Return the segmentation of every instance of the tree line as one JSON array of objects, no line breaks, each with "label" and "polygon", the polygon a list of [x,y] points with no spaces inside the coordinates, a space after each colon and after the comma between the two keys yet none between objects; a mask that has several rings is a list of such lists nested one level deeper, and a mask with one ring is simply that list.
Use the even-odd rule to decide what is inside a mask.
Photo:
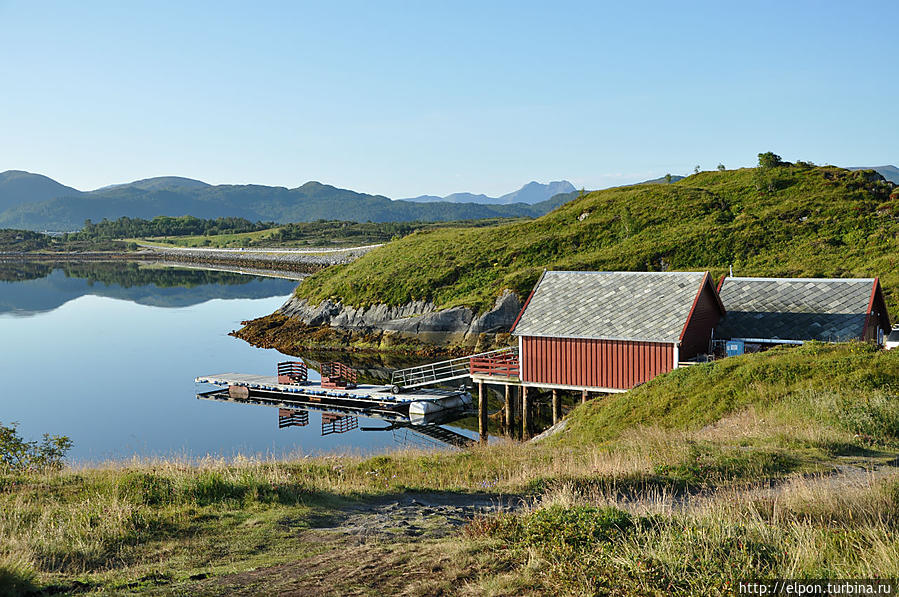
[{"label": "tree line", "polygon": [[239,217],[222,217],[214,219],[203,219],[188,215],[179,217],[159,216],[149,220],[124,216],[114,220],[104,219],[96,224],[87,218],[81,231],[66,234],[63,240],[86,240],[172,236],[214,235],[253,232],[278,226],[273,222],[255,222]]}]

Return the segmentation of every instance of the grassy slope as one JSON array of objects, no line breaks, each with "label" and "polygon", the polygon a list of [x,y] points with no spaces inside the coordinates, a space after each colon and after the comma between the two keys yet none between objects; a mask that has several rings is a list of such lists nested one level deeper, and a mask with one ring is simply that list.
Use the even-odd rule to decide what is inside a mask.
[{"label": "grassy slope", "polygon": [[[13,570],[39,584],[53,583],[72,589],[74,580],[109,589],[191,586],[193,575],[223,575],[302,559],[323,551],[348,548],[308,529],[340,522],[339,508],[374,495],[398,496],[410,490],[540,492],[557,505],[518,517],[473,525],[463,543],[455,536],[422,545],[401,536],[388,547],[401,575],[430,558],[453,552],[468,576],[468,593],[516,594],[524,583],[540,594],[554,594],[561,581],[565,593],[590,594],[596,581],[632,587],[621,594],[659,592],[671,583],[701,594],[735,576],[888,576],[899,573],[898,486],[872,492],[808,493],[783,499],[771,516],[762,501],[730,501],[699,513],[634,519],[583,505],[584,497],[632,487],[635,492],[738,484],[798,472],[830,469],[836,462],[885,461],[899,452],[899,351],[878,352],[865,345],[807,345],[682,369],[627,393],[592,401],[569,412],[567,430],[536,445],[505,443],[454,453],[401,453],[373,457],[323,457],[284,462],[185,465],[165,462],[44,474],[0,476],[0,572]],[[547,566],[538,570],[524,564],[535,556]],[[623,523],[622,532],[608,528],[609,518]]]},{"label": "grassy slope", "polygon": [[756,169],[700,173],[673,184],[636,185],[595,192],[573,201],[536,220],[480,229],[451,229],[413,234],[372,252],[352,264],[320,272],[299,286],[298,294],[315,302],[335,297],[355,306],[377,303],[399,304],[416,299],[429,299],[441,306],[467,305],[485,310],[506,287],[526,295],[543,269],[636,270],[709,270],[722,275],[731,263],[738,275],[821,276],[882,276],[892,312],[898,307],[892,291],[899,280],[899,252],[894,241],[899,230],[899,201],[890,198],[891,186],[870,173],[852,172],[832,167],[812,168],[776,167],[761,182]]}]

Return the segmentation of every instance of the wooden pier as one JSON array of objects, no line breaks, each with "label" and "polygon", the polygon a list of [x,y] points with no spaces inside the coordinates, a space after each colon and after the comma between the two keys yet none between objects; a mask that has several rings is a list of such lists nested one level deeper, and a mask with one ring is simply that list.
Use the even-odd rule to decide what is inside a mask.
[{"label": "wooden pier", "polygon": [[292,383],[282,383],[278,377],[236,373],[223,373],[196,377],[195,382],[216,385],[219,389],[198,393],[196,398],[213,400],[268,405],[283,408],[299,407],[358,415],[414,424],[425,424],[449,415],[459,418],[472,414],[472,397],[467,391],[420,388],[402,393],[392,393],[390,385],[374,385],[360,384],[353,387],[328,387],[315,382]]},{"label": "wooden pier", "polygon": [[[489,419],[487,393],[489,386],[501,386],[505,404],[501,424],[509,435],[527,439],[536,431],[533,424],[540,394],[550,392],[553,425],[562,419],[562,392],[575,391],[582,401],[586,401],[589,387],[563,387],[529,383],[521,379],[518,349],[511,348],[395,371],[389,385],[357,384],[354,371],[338,363],[327,364],[322,382],[308,382],[305,364],[298,362],[279,363],[276,377],[231,372],[197,377],[195,382],[216,385],[218,389],[198,393],[197,398],[201,399],[264,405],[286,409],[297,408],[380,419],[399,426],[434,425],[477,414],[480,443],[487,443]],[[466,385],[454,390],[427,387],[469,378],[477,387],[478,398],[476,407]]]}]

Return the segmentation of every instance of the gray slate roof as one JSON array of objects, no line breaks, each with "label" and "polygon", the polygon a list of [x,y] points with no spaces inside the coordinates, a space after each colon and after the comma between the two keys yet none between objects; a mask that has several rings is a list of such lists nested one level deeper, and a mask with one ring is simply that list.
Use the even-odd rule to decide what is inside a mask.
[{"label": "gray slate roof", "polygon": [[514,330],[514,335],[555,337],[678,342],[698,291],[706,274],[702,272],[570,272],[548,271],[544,275]]},{"label": "gray slate roof", "polygon": [[716,336],[720,338],[744,338],[796,340],[845,341],[861,337],[875,280],[871,278],[862,279],[764,278],[725,278],[719,294],[728,312],[717,328]]}]

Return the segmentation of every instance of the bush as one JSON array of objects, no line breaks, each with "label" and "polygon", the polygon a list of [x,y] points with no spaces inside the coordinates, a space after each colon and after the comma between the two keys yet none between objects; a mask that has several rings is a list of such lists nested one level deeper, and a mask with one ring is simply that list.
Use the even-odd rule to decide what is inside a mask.
[{"label": "bush", "polygon": [[552,506],[526,515],[510,515],[497,517],[483,521],[479,529],[476,523],[469,533],[478,532],[507,541],[519,547],[562,548],[580,550],[593,548],[597,543],[607,543],[624,535],[634,524],[633,516],[616,508],[600,508],[589,506],[580,506],[570,507]]},{"label": "bush", "polygon": [[41,442],[33,441],[26,441],[19,436],[16,423],[7,426],[0,423],[0,471],[9,472],[22,472],[61,468],[66,452],[72,447],[72,441],[67,437],[44,434]]},{"label": "bush", "polygon": [[758,154],[759,162],[759,167],[764,168],[771,168],[779,166],[784,164],[780,156],[772,152],[766,152]]}]

